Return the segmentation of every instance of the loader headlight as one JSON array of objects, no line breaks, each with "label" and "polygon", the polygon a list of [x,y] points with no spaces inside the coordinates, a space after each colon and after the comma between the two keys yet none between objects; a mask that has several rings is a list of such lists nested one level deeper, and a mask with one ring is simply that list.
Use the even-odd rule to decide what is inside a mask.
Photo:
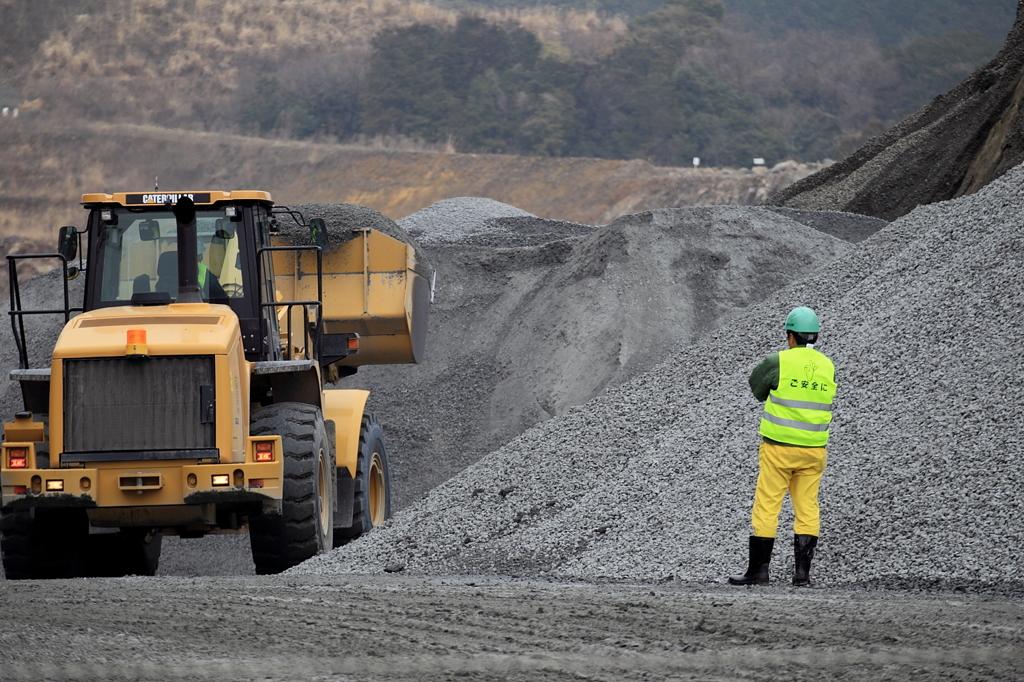
[{"label": "loader headlight", "polygon": [[60,492],[64,490],[64,482],[61,478],[60,480],[46,480],[46,492]]},{"label": "loader headlight", "polygon": [[216,475],[212,475],[212,486],[217,487],[226,487],[230,485],[230,475],[226,474],[220,474]]}]

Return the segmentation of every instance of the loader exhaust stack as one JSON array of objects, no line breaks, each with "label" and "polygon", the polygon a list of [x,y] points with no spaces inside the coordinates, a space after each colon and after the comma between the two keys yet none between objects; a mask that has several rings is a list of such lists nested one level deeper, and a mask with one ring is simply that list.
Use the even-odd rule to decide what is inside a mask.
[{"label": "loader exhaust stack", "polygon": [[186,196],[179,198],[176,204],[172,209],[177,224],[178,268],[178,285],[177,303],[203,303],[198,277],[198,259],[196,210],[192,199]]}]

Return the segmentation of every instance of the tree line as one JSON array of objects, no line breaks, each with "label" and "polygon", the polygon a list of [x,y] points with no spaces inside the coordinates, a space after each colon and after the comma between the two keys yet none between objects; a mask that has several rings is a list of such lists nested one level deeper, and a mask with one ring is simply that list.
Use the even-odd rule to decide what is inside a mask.
[{"label": "tree line", "polygon": [[763,39],[727,20],[723,0],[664,0],[658,9],[632,18],[627,31],[608,54],[594,61],[575,60],[515,23],[496,24],[465,14],[452,27],[420,24],[385,30],[375,36],[367,64],[311,64],[305,79],[282,73],[257,78],[238,108],[241,125],[251,132],[302,137],[330,135],[342,140],[360,136],[402,136],[428,143],[447,143],[461,152],[646,159],[660,165],[689,165],[695,156],[714,166],[749,166],[752,158],[812,160],[840,157],[962,79],[995,53],[997,46],[978,32],[952,31],[882,48],[878,40],[864,34],[845,36],[826,31],[791,32],[783,39]]}]

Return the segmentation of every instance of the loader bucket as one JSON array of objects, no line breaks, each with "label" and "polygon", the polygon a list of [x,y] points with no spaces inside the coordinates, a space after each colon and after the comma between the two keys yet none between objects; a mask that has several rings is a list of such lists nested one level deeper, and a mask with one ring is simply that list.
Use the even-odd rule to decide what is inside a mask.
[{"label": "loader bucket", "polygon": [[[427,318],[431,286],[428,273],[419,269],[415,248],[376,230],[356,230],[351,238],[323,254],[323,332],[327,334],[356,333],[360,335],[359,352],[337,362],[339,366],[357,367],[363,365],[417,363],[424,359]],[[304,251],[274,251],[275,285],[284,300],[312,300],[317,298],[316,260],[312,253]]]}]

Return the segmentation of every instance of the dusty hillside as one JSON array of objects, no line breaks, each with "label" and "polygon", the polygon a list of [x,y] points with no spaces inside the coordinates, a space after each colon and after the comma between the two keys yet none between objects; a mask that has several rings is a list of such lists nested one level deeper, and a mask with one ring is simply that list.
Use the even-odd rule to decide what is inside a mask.
[{"label": "dusty hillside", "polygon": [[838,210],[855,212],[891,220],[907,213],[918,206],[974,193],[1024,160],[1024,19],[1024,0],[1018,1],[1018,18],[1003,48],[994,59],[948,93],[940,96],[890,130],[842,161],[783,191],[770,201],[776,205],[815,210]]},{"label": "dusty hillside", "polygon": [[663,207],[728,204],[751,205],[761,203],[785,186],[812,172],[818,167],[788,163],[770,173],[756,174],[746,170],[661,168],[639,161],[408,152],[165,129],[151,126],[94,124],[69,129],[36,122],[4,120],[0,127],[0,146],[6,153],[0,172],[0,235],[17,234],[53,240],[60,224],[82,225],[84,214],[78,205],[83,192],[151,189],[157,176],[161,189],[266,189],[280,203],[353,203],[372,207],[397,220],[441,199],[478,195],[509,203],[541,217],[597,225],[606,224],[623,214]]}]

